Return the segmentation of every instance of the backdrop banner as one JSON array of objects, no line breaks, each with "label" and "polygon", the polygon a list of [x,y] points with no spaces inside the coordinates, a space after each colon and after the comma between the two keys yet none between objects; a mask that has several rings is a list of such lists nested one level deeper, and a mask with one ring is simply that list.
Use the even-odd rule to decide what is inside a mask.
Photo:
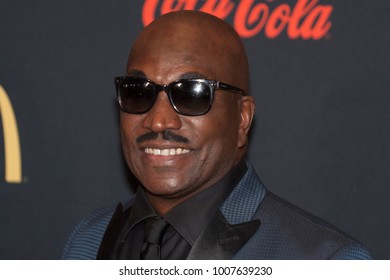
[{"label": "backdrop banner", "polygon": [[142,1],[120,0],[47,1],[3,0],[0,6],[0,259],[58,259],[69,235],[77,222],[96,208],[113,205],[130,197],[134,191],[128,169],[124,162],[120,146],[118,109],[115,103],[114,77],[123,75],[130,46],[143,27],[162,14],[175,10],[194,9],[211,13],[229,22],[242,37],[250,59],[251,93],[256,99],[255,123],[251,133],[248,157],[269,190],[332,223],[363,243],[377,259],[390,259],[390,128],[390,31],[390,1],[316,0],[148,0]]}]

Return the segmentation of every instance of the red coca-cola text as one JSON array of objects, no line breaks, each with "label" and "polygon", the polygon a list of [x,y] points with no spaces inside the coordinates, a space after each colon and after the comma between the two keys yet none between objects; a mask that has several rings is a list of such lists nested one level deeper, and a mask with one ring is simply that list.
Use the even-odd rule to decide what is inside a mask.
[{"label": "red coca-cola text", "polygon": [[[198,10],[209,13],[223,19],[227,18],[234,11],[233,22],[233,26],[241,37],[246,38],[252,37],[263,31],[266,38],[272,39],[280,36],[284,30],[288,38],[293,39],[311,39],[318,40],[324,37],[329,31],[331,27],[330,17],[333,11],[333,6],[319,4],[319,0],[297,0],[294,6],[284,3],[282,3],[271,9],[269,4],[272,0],[265,1],[247,0],[242,0],[237,3],[227,0],[206,0],[200,2],[204,3],[199,7],[200,4],[198,0],[145,0],[142,12],[142,19],[145,26],[152,22],[159,14],[162,15],[172,11],[185,10]],[[160,11],[156,10],[160,7]]]}]

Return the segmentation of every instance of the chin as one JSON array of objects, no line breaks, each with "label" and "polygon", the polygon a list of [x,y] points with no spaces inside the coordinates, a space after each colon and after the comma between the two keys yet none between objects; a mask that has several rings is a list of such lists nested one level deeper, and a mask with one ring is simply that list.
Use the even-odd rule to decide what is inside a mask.
[{"label": "chin", "polygon": [[180,188],[177,182],[166,182],[168,183],[159,182],[158,184],[154,184],[153,186],[148,185],[144,185],[144,187],[148,193],[149,193],[154,196],[165,197],[169,199],[172,199],[181,197],[186,195],[190,191],[186,188],[181,185]]}]

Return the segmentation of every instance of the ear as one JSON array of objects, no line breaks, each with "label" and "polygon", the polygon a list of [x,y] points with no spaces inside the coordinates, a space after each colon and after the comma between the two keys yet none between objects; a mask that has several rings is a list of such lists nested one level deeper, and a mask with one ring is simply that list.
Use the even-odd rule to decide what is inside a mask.
[{"label": "ear", "polygon": [[253,96],[249,96],[245,95],[247,96],[242,96],[241,107],[241,121],[239,126],[238,135],[238,148],[240,148],[244,147],[247,143],[248,139],[248,135],[252,122],[254,116],[255,108],[255,102]]}]

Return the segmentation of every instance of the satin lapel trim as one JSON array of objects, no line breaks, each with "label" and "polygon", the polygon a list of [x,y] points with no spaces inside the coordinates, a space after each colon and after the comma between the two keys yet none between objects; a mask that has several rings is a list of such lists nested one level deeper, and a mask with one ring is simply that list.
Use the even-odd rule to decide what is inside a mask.
[{"label": "satin lapel trim", "polygon": [[260,220],[255,220],[239,224],[230,225],[219,211],[210,225],[203,231],[195,243],[187,259],[215,260],[218,259],[230,259],[244,246],[257,230],[260,224]]},{"label": "satin lapel trim", "polygon": [[112,251],[115,246],[117,242],[118,237],[123,226],[126,221],[126,216],[124,216],[123,208],[122,204],[118,204],[114,213],[107,227],[101,242],[99,250],[97,255],[97,259],[110,259],[113,252]]}]

